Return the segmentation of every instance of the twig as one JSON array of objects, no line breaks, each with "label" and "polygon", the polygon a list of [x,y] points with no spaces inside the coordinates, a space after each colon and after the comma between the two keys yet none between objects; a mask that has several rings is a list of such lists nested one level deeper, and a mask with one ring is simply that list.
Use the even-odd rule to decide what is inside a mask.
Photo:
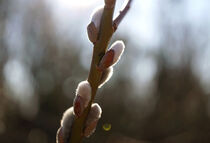
[{"label": "twig", "polygon": [[122,11],[120,11],[120,12],[116,19],[114,20],[113,25],[114,30],[115,32],[118,27],[120,23],[127,13],[130,8],[132,1],[133,0],[128,0],[127,4],[126,5]]},{"label": "twig", "polygon": [[[83,132],[86,119],[91,108],[91,104],[93,103],[99,84],[102,74],[101,72],[96,69],[98,68],[96,68],[100,61],[103,56],[107,50],[108,45],[111,38],[116,29],[113,29],[113,16],[115,5],[116,0],[114,0],[114,6],[112,7],[108,7],[104,6],[104,11],[101,20],[101,22],[98,37],[96,43],[94,43],[93,54],[92,59],[91,66],[88,78],[88,82],[90,83],[92,91],[91,96],[91,100],[88,105],[81,117],[75,119],[72,128],[70,138],[70,143],[81,143],[83,138]],[[128,5],[120,14],[116,20],[115,18],[115,27],[119,25],[120,22],[123,18],[129,9],[131,0],[128,3]]]}]

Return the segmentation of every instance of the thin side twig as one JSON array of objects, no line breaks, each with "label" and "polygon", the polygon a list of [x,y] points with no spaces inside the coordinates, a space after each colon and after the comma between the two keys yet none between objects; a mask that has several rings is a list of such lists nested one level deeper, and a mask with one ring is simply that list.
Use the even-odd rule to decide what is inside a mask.
[{"label": "thin side twig", "polygon": [[122,11],[120,11],[120,12],[116,19],[114,20],[113,25],[114,31],[116,31],[120,23],[123,19],[127,13],[130,8],[131,4],[133,0],[128,0],[127,4],[126,5]]}]

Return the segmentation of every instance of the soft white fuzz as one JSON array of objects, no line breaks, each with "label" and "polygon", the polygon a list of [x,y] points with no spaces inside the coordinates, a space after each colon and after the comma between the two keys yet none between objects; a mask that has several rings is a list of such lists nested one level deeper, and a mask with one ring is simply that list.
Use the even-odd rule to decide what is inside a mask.
[{"label": "soft white fuzz", "polygon": [[91,97],[91,87],[88,81],[83,81],[79,83],[77,88],[76,91],[76,96],[75,96],[73,104],[74,108],[74,114],[77,116],[75,117],[80,117],[83,113],[83,112],[88,105],[90,101]]},{"label": "soft white fuzz", "polygon": [[95,132],[98,121],[101,117],[102,111],[100,106],[96,103],[95,103],[93,104],[92,104],[90,112],[87,119],[85,128],[84,132],[84,136],[87,137],[88,137]]},{"label": "soft white fuzz", "polygon": [[119,40],[120,41],[116,41],[116,42],[112,44],[110,49],[114,50],[114,52],[113,65],[117,63],[121,57],[122,53],[123,55],[124,49],[125,47],[124,42]]},{"label": "soft white fuzz", "polygon": [[121,57],[122,53],[123,54],[125,46],[123,42],[124,41],[115,41],[117,42],[113,43],[111,47],[105,54],[102,58],[100,62],[98,67],[97,67],[99,71],[103,71],[102,72],[104,71],[111,66],[113,66],[118,62]]},{"label": "soft white fuzz", "polygon": [[86,125],[84,132],[84,136],[88,138],[89,137],[95,132],[98,121],[99,120],[91,122],[87,127]]},{"label": "soft white fuzz", "polygon": [[83,103],[85,108],[86,107],[87,107],[89,102],[91,98],[91,87],[88,81],[86,80],[87,81],[83,81],[79,83],[77,88],[76,91],[76,96],[81,96],[82,99],[84,103]]},{"label": "soft white fuzz", "polygon": [[95,43],[97,41],[98,33],[98,29],[94,26],[96,25],[92,22],[88,25],[87,30],[87,32],[89,40],[93,43]]},{"label": "soft white fuzz", "polygon": [[100,106],[98,105],[100,104],[94,103],[91,105],[91,109],[90,112],[88,116],[89,119],[87,119],[87,123],[88,122],[90,118],[91,121],[93,119],[97,120],[101,118],[102,110]]},{"label": "soft white fuzz", "polygon": [[71,124],[73,120],[74,116],[73,111],[73,107],[70,107],[70,108],[66,110],[63,114],[63,116],[61,122],[61,126],[65,128],[71,127]]},{"label": "soft white fuzz", "polygon": [[73,107],[72,107],[68,109],[63,113],[62,121],[61,119],[61,125],[59,126],[61,126],[58,130],[57,135],[56,139],[57,137],[57,143],[67,143],[67,139],[68,139],[70,134],[73,121],[74,120]]},{"label": "soft white fuzz", "polygon": [[97,7],[99,8],[95,9],[91,16],[91,22],[93,22],[94,23],[97,30],[99,30],[100,26],[101,19],[104,9],[103,7]]},{"label": "soft white fuzz", "polygon": [[102,72],[101,81],[100,79],[99,88],[100,88],[108,81],[110,81],[108,80],[112,77],[113,73],[113,67],[112,66],[108,68]]}]

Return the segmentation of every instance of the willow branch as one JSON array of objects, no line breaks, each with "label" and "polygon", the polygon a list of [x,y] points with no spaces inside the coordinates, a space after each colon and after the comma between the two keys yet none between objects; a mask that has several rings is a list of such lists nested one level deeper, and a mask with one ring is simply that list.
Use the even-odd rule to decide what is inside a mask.
[{"label": "willow branch", "polygon": [[122,11],[120,11],[120,12],[116,19],[114,20],[113,25],[114,30],[115,32],[118,27],[120,23],[123,19],[127,13],[130,8],[131,4],[133,0],[128,0],[127,4],[126,5]]},{"label": "willow branch", "polygon": [[[89,75],[87,80],[90,83],[92,92],[91,93],[91,100],[88,105],[88,106],[83,113],[81,117],[75,119],[73,123],[70,137],[69,142],[72,143],[81,143],[84,136],[83,137],[83,132],[86,120],[92,104],[94,100],[99,84],[102,74],[97,68],[96,68],[102,58],[107,50],[109,42],[113,34],[116,30],[116,29],[117,28],[113,28],[113,16],[116,0],[114,0],[114,4],[110,7],[106,5],[104,7],[103,15],[102,15],[100,27],[97,39],[98,40],[94,43],[92,60]],[[127,12],[130,6],[131,0],[130,0],[125,8],[115,20],[114,23],[115,27],[117,27]]]},{"label": "willow branch", "polygon": [[101,72],[99,72],[96,68],[96,67],[100,61],[100,60],[106,51],[110,40],[114,31],[113,32],[112,23],[114,8],[115,7],[111,8],[104,7],[104,10],[103,15],[101,21],[101,25],[99,31],[98,39],[96,43],[94,44],[93,53],[92,59],[91,66],[88,78],[88,82],[90,83],[92,90],[91,100],[88,106],[81,117],[76,119],[75,120],[73,124],[70,139],[70,143],[79,143],[82,141],[83,137],[83,131],[85,123],[86,120],[91,107],[91,105],[93,101],[96,94],[101,76]]}]

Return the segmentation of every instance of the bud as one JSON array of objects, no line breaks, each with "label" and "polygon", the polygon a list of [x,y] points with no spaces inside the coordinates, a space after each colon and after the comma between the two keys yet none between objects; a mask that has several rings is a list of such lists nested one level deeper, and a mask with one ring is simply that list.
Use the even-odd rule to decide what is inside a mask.
[{"label": "bud", "polygon": [[124,41],[116,41],[116,42],[112,44],[111,49],[114,50],[114,54],[115,52],[113,61],[112,65],[115,65],[120,59],[122,54],[123,54],[125,46],[123,42]]},{"label": "bud", "polygon": [[86,125],[84,132],[84,136],[88,138],[89,137],[95,132],[98,121],[99,120],[91,122],[87,127]]},{"label": "bud", "polygon": [[125,46],[123,42],[124,41],[115,41],[117,42],[113,43],[111,47],[105,54],[102,58],[100,62],[98,67],[97,67],[99,71],[103,71],[109,67],[115,65],[119,60],[124,50]]},{"label": "bud", "polygon": [[104,9],[103,7],[98,7],[100,8],[95,9],[91,16],[91,22],[93,22],[97,30],[99,31],[101,20]]},{"label": "bud", "polygon": [[111,66],[113,62],[115,52],[114,54],[114,50],[110,49],[111,50],[108,50],[102,58],[100,62],[98,67],[97,68],[98,70],[102,72],[103,71]]},{"label": "bud", "polygon": [[113,8],[115,4],[116,0],[105,0],[105,6],[108,8]]},{"label": "bud", "polygon": [[61,127],[58,129],[56,139],[57,141],[55,142],[60,143],[67,143],[70,135],[71,133],[71,129],[74,118],[75,117],[73,113],[73,107],[72,107],[68,109],[64,112],[61,122],[61,126],[60,124]]},{"label": "bud", "polygon": [[94,11],[91,16],[91,23],[88,25],[87,30],[89,40],[93,43],[95,43],[97,40],[99,29],[100,27],[101,19],[103,12],[104,8],[102,7],[100,7],[95,10]]},{"label": "bud", "polygon": [[76,90],[76,97],[75,97],[73,105],[74,105],[74,114],[78,117],[80,117],[82,114],[84,110],[88,105],[89,101],[90,103],[91,95],[91,87],[88,81],[84,81],[80,82]]},{"label": "bud", "polygon": [[62,127],[60,127],[57,132],[56,139],[56,143],[65,143],[63,135],[63,131]]},{"label": "bud", "polygon": [[93,103],[95,104],[92,104],[91,109],[88,116],[85,127],[84,134],[85,137],[89,137],[92,133],[94,133],[95,130],[99,119],[101,118],[102,111],[100,107],[97,103]]},{"label": "bud", "polygon": [[92,22],[88,25],[87,29],[88,37],[91,42],[94,43],[97,41],[98,33],[98,29],[96,28],[94,23]]},{"label": "bud", "polygon": [[108,67],[110,68],[105,69],[102,73],[101,79],[99,84],[99,88],[100,88],[110,79],[113,74],[113,67]]},{"label": "bud", "polygon": [[80,117],[82,114],[85,108],[84,106],[84,102],[81,96],[76,96],[74,99],[73,105],[74,107],[74,114],[78,117]]}]

